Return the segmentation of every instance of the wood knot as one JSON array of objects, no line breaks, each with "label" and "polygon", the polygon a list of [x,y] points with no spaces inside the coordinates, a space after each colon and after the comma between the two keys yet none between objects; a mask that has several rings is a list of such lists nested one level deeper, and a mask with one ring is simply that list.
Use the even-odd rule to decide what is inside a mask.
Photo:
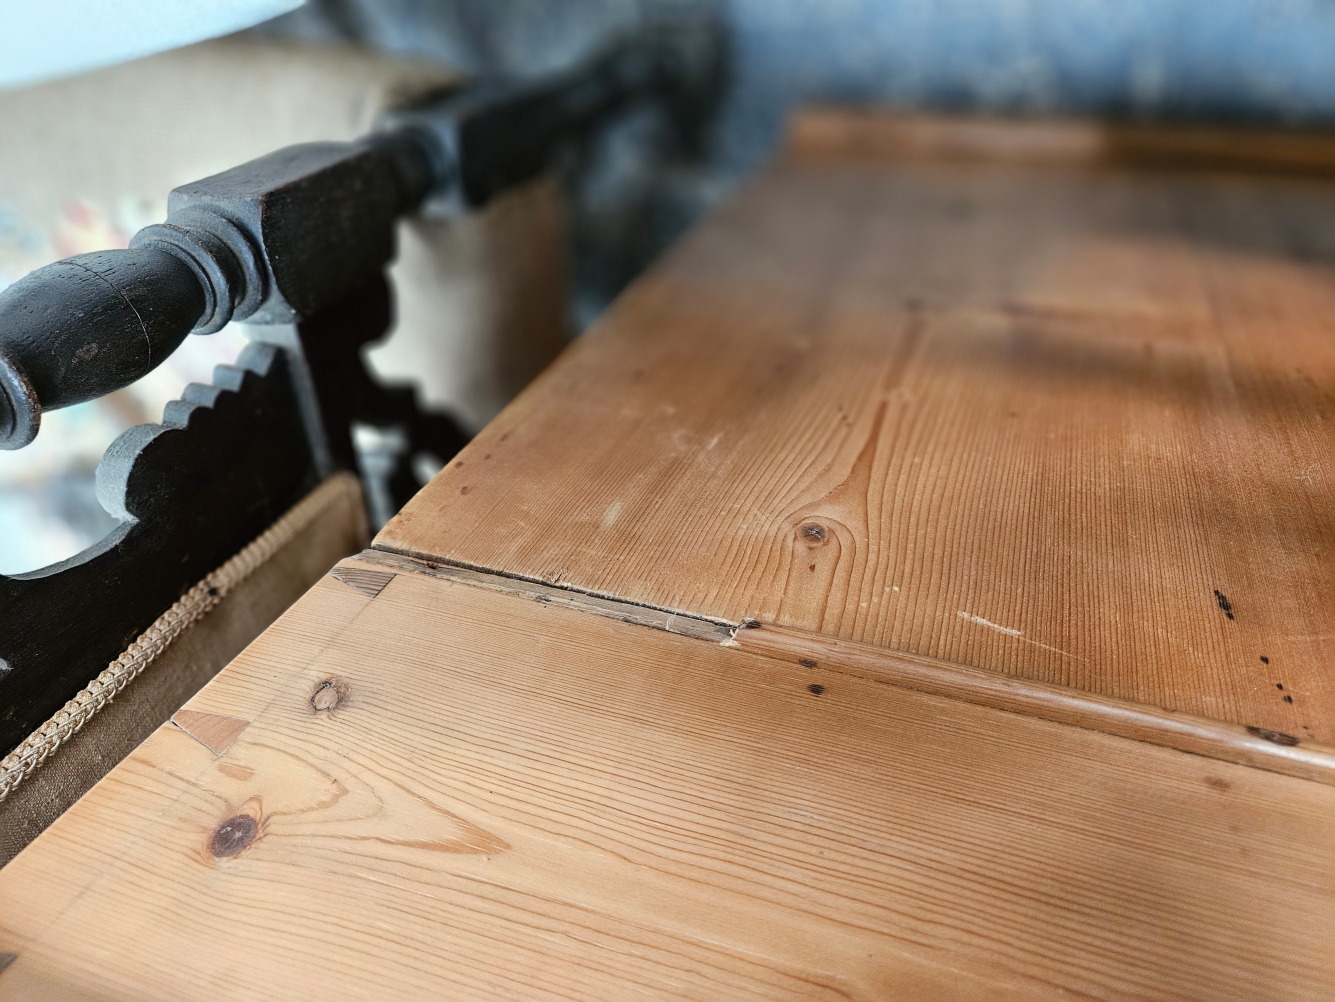
[{"label": "wood knot", "polygon": [[259,824],[256,818],[248,814],[238,814],[226,820],[214,831],[210,841],[210,851],[215,858],[228,858],[236,856],[254,841],[259,832]]},{"label": "wood knot", "polygon": [[821,523],[809,522],[799,526],[798,535],[801,540],[812,546],[825,545],[828,541],[828,531]]},{"label": "wood knot", "polygon": [[338,708],[347,702],[349,695],[349,686],[347,682],[338,678],[330,678],[320,682],[311,696],[309,702],[312,708],[318,712],[330,711]]}]

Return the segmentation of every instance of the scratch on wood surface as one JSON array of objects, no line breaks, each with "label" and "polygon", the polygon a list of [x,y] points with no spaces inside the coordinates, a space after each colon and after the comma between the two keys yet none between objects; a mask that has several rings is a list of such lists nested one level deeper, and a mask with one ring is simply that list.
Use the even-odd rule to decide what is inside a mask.
[{"label": "scratch on wood surface", "polygon": [[998,624],[963,610],[958,610],[958,616],[974,624],[983,626],[1016,638],[1025,643],[1042,648],[1079,661],[1085,661],[1085,659],[1055,647],[1024,637],[1023,631]]},{"label": "scratch on wood surface", "polygon": [[982,617],[975,615],[961,609],[958,613],[959,617],[978,625],[984,626],[1011,636],[1019,637],[1023,636],[1023,631],[1003,626],[990,621]]},{"label": "scratch on wood surface", "polygon": [[1074,660],[1082,662],[1086,662],[1087,659],[1056,647],[1039,642],[1028,638],[1020,637],[1021,642],[1045,649]]}]

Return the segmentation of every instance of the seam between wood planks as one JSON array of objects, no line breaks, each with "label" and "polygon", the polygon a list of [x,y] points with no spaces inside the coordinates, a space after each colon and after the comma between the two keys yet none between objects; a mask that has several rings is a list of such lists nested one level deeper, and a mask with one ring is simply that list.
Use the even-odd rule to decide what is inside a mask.
[{"label": "seam between wood planks", "polygon": [[399,570],[443,579],[539,601],[578,609],[589,613],[720,644],[730,640],[737,627],[733,623],[603,596],[572,588],[538,582],[521,576],[506,574],[485,568],[379,548],[373,548],[347,559],[357,560]]},{"label": "seam between wood planks", "polygon": [[1335,786],[1335,749],[1303,742],[1293,736],[1173,711],[1077,689],[1023,678],[816,633],[750,621],[734,624],[610,598],[454,563],[373,547],[350,559],[544,602],[710,642],[817,671],[830,671],[928,694],[1077,727]]},{"label": "seam between wood planks", "polygon": [[1335,749],[1312,744],[1282,733],[1205,718],[1068,687],[1021,678],[959,664],[784,627],[759,624],[738,630],[726,646],[815,669],[831,669],[850,675],[934,695],[1062,723],[1335,786]]}]

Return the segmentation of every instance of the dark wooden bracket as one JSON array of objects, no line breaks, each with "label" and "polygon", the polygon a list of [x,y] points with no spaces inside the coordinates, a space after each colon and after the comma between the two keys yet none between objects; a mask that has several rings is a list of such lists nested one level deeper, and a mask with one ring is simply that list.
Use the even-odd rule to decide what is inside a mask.
[{"label": "dark wooden bracket", "polygon": [[273,346],[250,345],[234,366],[218,366],[211,386],[192,384],[167,408],[163,424],[132,427],[112,444],[98,469],[98,492],[104,507],[124,521],[108,537],[73,558],[34,573],[0,578],[0,655],[6,666],[0,677],[0,755],[8,752],[96,676],[186,591],[264,531],[319,481],[292,387],[287,355]]}]

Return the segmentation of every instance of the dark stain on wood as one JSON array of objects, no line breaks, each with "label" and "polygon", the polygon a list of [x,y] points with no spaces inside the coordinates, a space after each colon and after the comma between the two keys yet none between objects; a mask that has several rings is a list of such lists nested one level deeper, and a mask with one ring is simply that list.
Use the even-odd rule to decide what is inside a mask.
[{"label": "dark stain on wood", "polygon": [[814,683],[807,686],[808,691],[812,694],[818,696],[824,693],[825,688],[822,684]]},{"label": "dark stain on wood", "polygon": [[818,523],[812,522],[801,525],[798,531],[802,540],[810,545],[825,545],[828,541],[828,533],[825,527]]},{"label": "dark stain on wood", "polygon": [[1230,621],[1235,619],[1232,605],[1225,595],[1219,590],[1215,589],[1213,593],[1216,599],[1218,606],[1225,614]]},{"label": "dark stain on wood", "polygon": [[1298,738],[1285,733],[1247,725],[1246,730],[1252,735],[1273,743],[1284,746],[1296,746],[1300,743]]}]

